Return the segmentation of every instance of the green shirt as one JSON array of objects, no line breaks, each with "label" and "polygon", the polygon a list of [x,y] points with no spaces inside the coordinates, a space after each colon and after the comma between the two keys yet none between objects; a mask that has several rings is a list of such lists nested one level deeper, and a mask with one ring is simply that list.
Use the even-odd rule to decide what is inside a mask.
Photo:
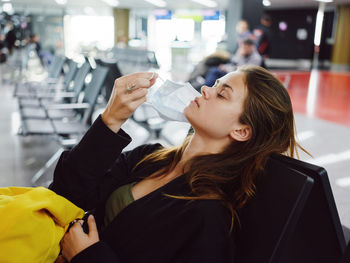
[{"label": "green shirt", "polygon": [[122,186],[118,188],[111,194],[106,203],[105,209],[105,213],[104,224],[106,227],[124,208],[134,201],[134,199],[131,190],[133,185],[134,185],[138,182],[132,182],[134,183],[127,184]]}]

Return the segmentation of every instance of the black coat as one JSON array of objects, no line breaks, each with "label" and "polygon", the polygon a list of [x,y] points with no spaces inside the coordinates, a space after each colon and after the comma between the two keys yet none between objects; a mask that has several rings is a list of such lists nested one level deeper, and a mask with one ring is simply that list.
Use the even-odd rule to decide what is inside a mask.
[{"label": "black coat", "polygon": [[172,181],[142,198],[135,201],[121,211],[104,230],[102,226],[106,201],[111,193],[118,187],[128,183],[141,180],[160,168],[163,164],[151,165],[143,165],[132,171],[135,164],[148,154],[162,146],[158,144],[140,146],[131,151],[121,153],[123,149],[132,139],[121,129],[116,135],[107,127],[99,117],[78,145],[71,150],[63,153],[55,169],[54,180],[50,187],[53,191],[67,198],[80,207],[86,210],[96,208],[95,216],[99,230],[101,241],[89,247],[74,257],[71,262],[97,262],[101,263],[114,262],[128,263],[137,262],[163,262],[190,262],[213,263],[234,262],[235,247],[232,236],[229,232],[231,221],[231,216],[227,208],[222,205],[219,201],[207,200],[192,201],[176,199],[164,196],[163,193],[178,195],[190,195],[190,189],[183,174]]}]

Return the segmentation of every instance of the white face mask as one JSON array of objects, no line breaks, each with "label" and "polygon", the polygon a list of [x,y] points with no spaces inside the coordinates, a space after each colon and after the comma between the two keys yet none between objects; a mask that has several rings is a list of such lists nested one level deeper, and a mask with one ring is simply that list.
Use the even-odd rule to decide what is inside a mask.
[{"label": "white face mask", "polygon": [[147,100],[159,114],[163,119],[175,121],[188,122],[184,114],[184,110],[194,98],[202,95],[192,87],[190,83],[186,83],[182,84],[178,83],[168,80],[166,80],[159,88],[155,90],[151,88]]}]

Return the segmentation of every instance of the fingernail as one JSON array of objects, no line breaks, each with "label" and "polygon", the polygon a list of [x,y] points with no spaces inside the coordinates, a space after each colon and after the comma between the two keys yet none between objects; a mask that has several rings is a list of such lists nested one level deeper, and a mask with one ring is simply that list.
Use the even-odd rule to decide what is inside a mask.
[{"label": "fingernail", "polygon": [[155,74],[155,72],[152,72],[152,76],[148,79],[151,80],[152,80]]}]

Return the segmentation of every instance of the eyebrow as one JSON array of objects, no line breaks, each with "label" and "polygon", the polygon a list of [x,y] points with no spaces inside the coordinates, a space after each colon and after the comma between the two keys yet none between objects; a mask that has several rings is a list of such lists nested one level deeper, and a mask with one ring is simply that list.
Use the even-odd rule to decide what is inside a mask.
[{"label": "eyebrow", "polygon": [[[233,92],[233,88],[229,85],[227,83],[223,83],[222,85],[224,88],[228,88],[232,91],[230,92]],[[219,84],[220,80],[218,79],[217,78],[215,85],[218,84]]]}]

